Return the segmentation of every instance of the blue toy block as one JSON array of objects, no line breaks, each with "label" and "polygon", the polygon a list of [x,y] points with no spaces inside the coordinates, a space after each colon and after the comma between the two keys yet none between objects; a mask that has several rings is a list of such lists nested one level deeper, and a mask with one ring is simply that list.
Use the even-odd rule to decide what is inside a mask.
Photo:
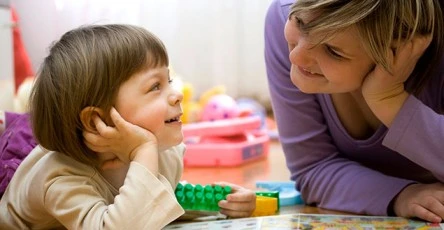
[{"label": "blue toy block", "polygon": [[300,204],[304,204],[300,192],[295,189],[295,182],[293,181],[284,182],[270,181],[257,181],[256,183],[256,187],[258,188],[265,189],[271,191],[279,191],[279,205],[282,206],[287,206]]}]

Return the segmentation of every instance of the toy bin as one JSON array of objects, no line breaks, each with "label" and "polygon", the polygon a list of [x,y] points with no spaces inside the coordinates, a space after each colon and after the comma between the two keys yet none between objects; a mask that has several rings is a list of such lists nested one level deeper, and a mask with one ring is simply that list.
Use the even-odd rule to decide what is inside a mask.
[{"label": "toy bin", "polygon": [[269,150],[269,137],[266,131],[260,130],[261,124],[261,119],[255,115],[250,117],[243,117],[187,124],[183,126],[184,139],[187,147],[184,158],[184,166],[237,166],[252,161],[267,158]]}]

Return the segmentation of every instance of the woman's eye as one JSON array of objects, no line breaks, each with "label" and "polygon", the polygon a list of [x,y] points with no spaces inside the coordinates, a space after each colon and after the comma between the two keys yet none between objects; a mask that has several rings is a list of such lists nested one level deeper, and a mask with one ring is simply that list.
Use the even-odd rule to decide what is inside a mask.
[{"label": "woman's eye", "polygon": [[325,45],[326,52],[331,56],[337,59],[339,59],[343,58],[342,56],[335,51],[329,46],[327,45]]},{"label": "woman's eye", "polygon": [[294,18],[295,22],[296,29],[302,34],[304,35],[308,35],[309,33],[310,32],[306,30],[304,21],[300,18],[295,16]]},{"label": "woman's eye", "polygon": [[295,19],[297,27],[300,27],[304,25],[304,23],[299,17],[295,17]]}]

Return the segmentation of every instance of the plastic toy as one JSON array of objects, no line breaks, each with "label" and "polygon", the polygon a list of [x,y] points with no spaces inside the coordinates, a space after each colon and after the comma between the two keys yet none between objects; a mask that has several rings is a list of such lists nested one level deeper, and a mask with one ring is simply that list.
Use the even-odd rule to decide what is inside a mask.
[{"label": "plastic toy", "polygon": [[295,189],[295,183],[294,181],[286,182],[264,181],[260,181],[256,182],[256,188],[261,189],[266,189],[270,191],[279,191],[279,205],[282,206],[287,206],[300,204],[304,204],[300,192]]},{"label": "plastic toy", "polygon": [[251,115],[255,115],[260,117],[261,119],[261,128],[266,128],[266,111],[264,107],[260,103],[253,99],[244,97],[245,98],[240,98],[236,99],[237,107],[241,110],[245,110],[250,111]]},{"label": "plastic toy", "polygon": [[280,206],[279,195],[279,191],[256,191],[256,196],[265,197],[276,198],[277,202],[277,210],[278,210]]},{"label": "plastic toy", "polygon": [[201,121],[212,121],[224,119],[234,118],[239,116],[239,113],[236,101],[231,97],[225,94],[219,94],[221,95],[216,95],[210,98],[208,102],[205,105],[203,109],[202,114]]},{"label": "plastic toy", "polygon": [[255,115],[248,117],[243,117],[219,120],[186,124],[183,127],[184,139],[187,149],[184,158],[184,163],[185,167],[190,166],[236,166],[247,162],[268,157],[269,145],[269,138],[266,132],[260,129],[261,123],[261,119]]},{"label": "plastic toy", "polygon": [[185,210],[202,211],[214,211],[218,212],[219,210],[218,202],[221,200],[225,200],[227,195],[232,192],[231,186],[226,186],[222,187],[218,185],[205,185],[185,183],[186,184],[179,183],[175,190],[175,195],[179,203]]},{"label": "plastic toy", "polygon": [[200,119],[201,107],[198,103],[192,100],[192,92],[193,90],[191,84],[184,84],[182,89],[183,95],[182,107],[183,113],[181,119],[184,124],[187,123],[196,122]]},{"label": "plastic toy", "polygon": [[273,215],[277,213],[278,211],[279,206],[278,203],[278,198],[273,197],[261,196],[257,196],[256,199],[256,208],[253,213],[252,216],[252,217],[263,216]]},{"label": "plastic toy", "polygon": [[184,124],[188,123],[192,123],[201,121],[202,112],[203,108],[207,103],[213,96],[225,93],[225,87],[221,86],[216,86],[202,93],[197,102],[193,100],[193,96],[194,91],[192,85],[188,83],[184,83],[181,87],[184,96],[182,102],[183,115],[182,115],[181,119]]}]

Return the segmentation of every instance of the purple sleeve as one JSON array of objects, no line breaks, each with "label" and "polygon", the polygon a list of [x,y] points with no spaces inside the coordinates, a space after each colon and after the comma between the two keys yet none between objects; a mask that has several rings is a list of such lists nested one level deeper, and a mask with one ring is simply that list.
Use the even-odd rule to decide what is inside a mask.
[{"label": "purple sleeve", "polygon": [[290,2],[275,0],[271,5],[266,15],[265,30],[265,58],[269,88],[272,101],[273,110],[279,130],[280,139],[285,154],[287,165],[291,173],[291,179],[296,181],[297,187],[307,204],[314,204],[324,208],[350,212],[377,215],[386,215],[389,203],[410,181],[387,176],[383,174],[365,167],[356,162],[343,157],[338,151],[332,140],[316,95],[303,93],[292,84],[289,75],[291,65],[288,58],[289,52],[284,36],[284,27],[287,17]]},{"label": "purple sleeve", "polygon": [[412,161],[432,172],[437,179],[444,183],[444,168],[442,167],[444,160],[443,148],[444,132],[444,116],[435,112],[413,96],[409,96],[407,100],[396,117],[383,142],[384,145],[401,154]]},{"label": "purple sleeve", "polygon": [[28,114],[20,114],[5,112],[5,130],[0,136],[0,195],[3,194],[6,188],[19,165],[23,160],[37,144],[33,136],[31,128]]}]

